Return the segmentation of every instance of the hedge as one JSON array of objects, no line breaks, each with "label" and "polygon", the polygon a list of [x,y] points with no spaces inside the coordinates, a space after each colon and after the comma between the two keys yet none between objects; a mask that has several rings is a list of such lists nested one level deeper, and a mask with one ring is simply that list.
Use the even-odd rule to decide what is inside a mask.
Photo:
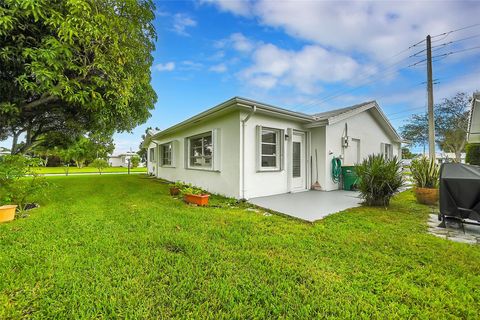
[{"label": "hedge", "polygon": [[480,143],[476,143],[474,144],[468,144],[466,147],[466,163],[473,165],[480,165]]}]

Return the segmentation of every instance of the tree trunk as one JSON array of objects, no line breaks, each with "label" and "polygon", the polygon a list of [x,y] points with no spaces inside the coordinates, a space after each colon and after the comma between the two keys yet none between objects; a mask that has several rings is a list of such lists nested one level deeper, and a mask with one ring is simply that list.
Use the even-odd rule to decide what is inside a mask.
[{"label": "tree trunk", "polygon": [[13,133],[12,145],[11,150],[11,155],[15,155],[16,154],[17,144],[18,142],[18,138],[19,134],[17,133]]}]

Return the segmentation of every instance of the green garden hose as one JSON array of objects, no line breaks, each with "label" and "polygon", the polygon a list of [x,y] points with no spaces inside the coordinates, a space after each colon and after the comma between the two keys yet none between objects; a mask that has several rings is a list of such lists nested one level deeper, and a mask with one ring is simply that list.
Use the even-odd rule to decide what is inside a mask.
[{"label": "green garden hose", "polygon": [[341,171],[341,159],[336,157],[333,157],[332,162],[332,179],[334,183],[338,183],[340,181]]}]

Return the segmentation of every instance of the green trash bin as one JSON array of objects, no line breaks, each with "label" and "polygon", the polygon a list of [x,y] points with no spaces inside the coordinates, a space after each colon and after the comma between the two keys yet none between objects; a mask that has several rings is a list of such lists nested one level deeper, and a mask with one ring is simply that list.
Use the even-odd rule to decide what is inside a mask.
[{"label": "green trash bin", "polygon": [[352,191],[357,189],[356,185],[357,183],[358,178],[355,171],[355,167],[353,166],[342,166],[343,189],[346,190]]}]

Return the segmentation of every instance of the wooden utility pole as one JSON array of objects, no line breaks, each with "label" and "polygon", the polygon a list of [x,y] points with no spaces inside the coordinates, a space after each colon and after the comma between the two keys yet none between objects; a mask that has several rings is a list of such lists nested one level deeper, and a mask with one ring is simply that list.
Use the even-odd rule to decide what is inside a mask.
[{"label": "wooden utility pole", "polygon": [[427,35],[426,39],[426,43],[427,49],[426,47],[427,57],[427,80],[428,102],[428,123],[429,145],[429,158],[435,160],[435,130],[434,111],[433,90],[432,67],[431,39],[430,35]]}]

